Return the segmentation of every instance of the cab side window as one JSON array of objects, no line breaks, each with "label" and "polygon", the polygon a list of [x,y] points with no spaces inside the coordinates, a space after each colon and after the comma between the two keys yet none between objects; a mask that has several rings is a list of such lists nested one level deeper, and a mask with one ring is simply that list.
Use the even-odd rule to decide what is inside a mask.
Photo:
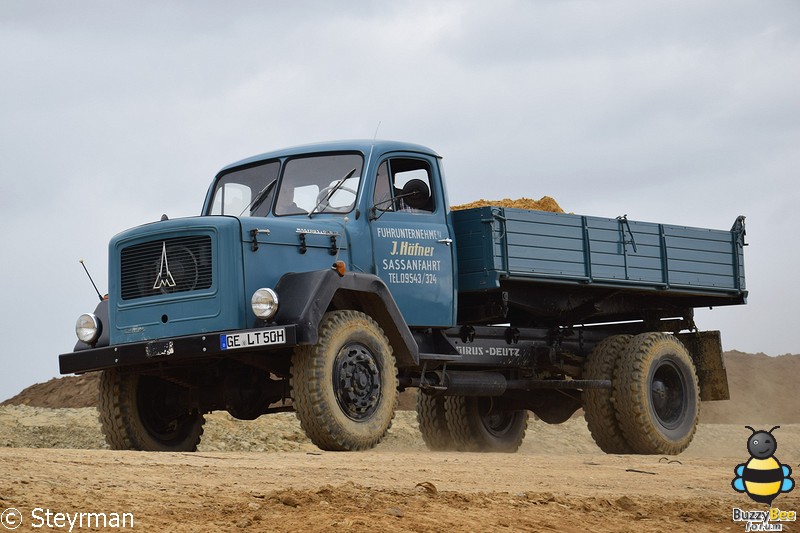
[{"label": "cab side window", "polygon": [[436,204],[431,184],[431,169],[429,163],[424,160],[408,158],[392,158],[382,163],[377,171],[374,199],[375,206],[380,211],[434,212]]}]

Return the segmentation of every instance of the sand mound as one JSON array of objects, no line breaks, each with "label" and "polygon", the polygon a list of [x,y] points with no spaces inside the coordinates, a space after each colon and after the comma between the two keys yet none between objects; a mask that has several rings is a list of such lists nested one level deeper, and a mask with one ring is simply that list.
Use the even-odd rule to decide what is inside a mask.
[{"label": "sand mound", "polygon": [[97,403],[99,380],[99,373],[90,373],[85,375],[54,378],[46,382],[29,386],[13,397],[2,402],[0,406],[23,405],[47,408],[74,408],[95,407]]},{"label": "sand mound", "polygon": [[480,207],[491,206],[513,208],[543,211],[559,213],[564,213],[564,211],[552,197],[544,196],[540,199],[536,200],[524,197],[517,199],[506,198],[501,200],[486,200],[482,199],[462,205],[452,206],[450,210],[461,210]]},{"label": "sand mound", "polygon": [[703,402],[701,408],[701,422],[718,424],[731,423],[745,424],[755,426],[768,426],[787,423],[800,423],[800,399],[792,393],[796,388],[796,377],[800,371],[800,355],[786,355],[771,357],[764,354],[748,354],[736,351],[725,352],[724,359],[727,371],[731,399],[727,401],[711,402]]}]

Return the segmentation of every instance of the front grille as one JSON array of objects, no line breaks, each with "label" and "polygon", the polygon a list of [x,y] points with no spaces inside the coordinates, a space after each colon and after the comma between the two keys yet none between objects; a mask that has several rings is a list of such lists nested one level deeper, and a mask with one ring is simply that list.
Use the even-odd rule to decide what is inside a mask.
[{"label": "front grille", "polygon": [[130,246],[121,250],[121,296],[123,300],[128,300],[150,296],[206,289],[212,285],[212,249],[210,236],[188,236],[159,240]]}]

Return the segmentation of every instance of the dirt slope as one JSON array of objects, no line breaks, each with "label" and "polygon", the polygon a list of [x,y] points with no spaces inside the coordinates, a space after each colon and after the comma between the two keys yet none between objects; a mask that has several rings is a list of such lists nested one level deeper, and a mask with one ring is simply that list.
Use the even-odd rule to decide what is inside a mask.
[{"label": "dirt slope", "polygon": [[738,423],[752,425],[774,425],[790,423],[800,423],[800,401],[796,397],[797,380],[800,375],[800,355],[787,355],[772,357],[762,354],[755,355],[733,351],[724,353],[731,397],[730,401],[714,402],[706,402],[702,404],[701,421],[705,423]]},{"label": "dirt slope", "polygon": [[59,378],[53,378],[46,382],[32,385],[24,389],[16,395],[2,402],[0,406],[15,405],[29,405],[34,407],[57,408],[72,408],[95,407],[97,403],[99,373],[92,373],[79,376],[67,376]]}]

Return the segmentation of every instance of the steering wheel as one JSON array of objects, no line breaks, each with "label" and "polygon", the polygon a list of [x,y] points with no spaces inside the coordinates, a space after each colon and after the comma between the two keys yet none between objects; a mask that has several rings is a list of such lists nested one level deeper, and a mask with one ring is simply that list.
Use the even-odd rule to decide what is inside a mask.
[{"label": "steering wheel", "polygon": [[[322,200],[328,193],[332,189],[336,186],[334,185],[323,188],[318,195],[318,201]],[[339,186],[336,192],[343,190],[351,193],[356,196],[357,192],[349,187],[343,186]]]},{"label": "steering wheel", "polygon": [[[324,188],[320,191],[317,197],[317,203],[321,202],[335,186],[335,185]],[[354,202],[357,195],[356,191],[348,187],[344,186],[340,186],[336,191],[337,193],[343,190],[353,194],[353,200]],[[346,208],[345,207],[349,210],[349,206],[336,207],[332,206],[328,204],[323,211],[328,209],[336,211]]]}]

